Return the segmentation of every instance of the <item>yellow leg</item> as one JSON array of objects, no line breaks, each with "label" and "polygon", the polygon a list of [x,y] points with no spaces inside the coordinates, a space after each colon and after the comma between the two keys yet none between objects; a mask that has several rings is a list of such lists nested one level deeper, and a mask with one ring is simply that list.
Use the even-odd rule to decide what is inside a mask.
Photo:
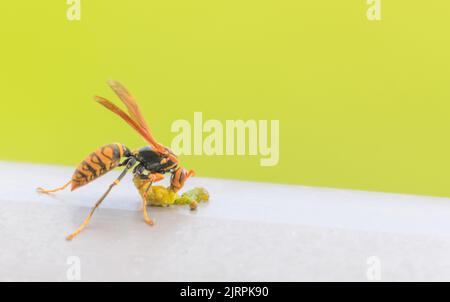
[{"label": "yellow leg", "polygon": [[71,240],[81,232],[88,224],[90,220],[93,215],[95,210],[99,207],[102,202],[109,193],[114,186],[118,184],[119,184],[119,180],[117,180],[113,182],[108,189],[103,195],[97,202],[93,208],[91,210],[88,216],[85,220],[73,233],[66,237],[66,240]]},{"label": "yellow leg", "polygon": [[96,203],[94,207],[91,210],[88,216],[85,220],[73,233],[66,237],[66,240],[71,240],[76,236],[88,225],[90,220],[94,213],[94,212],[100,205],[112,189],[115,186],[119,184],[122,179],[128,171],[134,164],[135,163],[130,161],[127,165],[126,169],[124,169],[117,179],[110,185],[108,189]]},{"label": "yellow leg", "polygon": [[144,221],[149,225],[154,225],[155,221],[149,217],[147,210],[147,207],[146,202],[144,197],[142,200],[142,203],[143,211]]},{"label": "yellow leg", "polygon": [[150,174],[147,179],[142,186],[148,185],[143,195],[142,196],[142,206],[143,210],[144,220],[148,225],[154,225],[154,220],[150,218],[148,214],[146,202],[147,202],[148,191],[149,191],[153,183],[162,180],[164,177],[164,175],[157,173],[153,173],[155,174]]},{"label": "yellow leg", "polygon": [[66,240],[71,240],[81,232],[88,224],[94,212],[95,208],[93,208],[90,213],[89,215],[82,224],[81,226],[76,229],[73,233],[66,237]]},{"label": "yellow leg", "polygon": [[71,184],[72,180],[71,180],[64,185],[58,188],[50,190],[47,190],[41,187],[39,187],[36,189],[38,193],[46,194],[51,193],[52,193],[63,190],[69,186]]}]

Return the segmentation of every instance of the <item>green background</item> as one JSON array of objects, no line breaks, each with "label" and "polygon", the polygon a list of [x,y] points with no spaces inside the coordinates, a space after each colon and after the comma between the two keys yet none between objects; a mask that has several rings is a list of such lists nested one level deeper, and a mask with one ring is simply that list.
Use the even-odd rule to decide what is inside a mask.
[{"label": "green background", "polygon": [[1,6],[0,27],[1,48],[0,67],[2,110],[0,159],[74,165],[102,144],[119,141],[134,149],[144,143],[127,125],[92,101],[92,95],[98,94],[118,102],[104,82],[109,79],[118,79],[136,95],[157,139],[168,145],[175,134],[170,132],[171,123],[178,118],[192,120],[194,111],[202,111],[204,119],[280,119],[280,162],[276,167],[260,167],[259,156],[182,156],[186,168],[194,168],[199,176],[231,178],[332,187],[450,196],[450,87],[450,1],[382,0],[382,21],[367,21],[365,0],[334,1],[262,0],[213,0],[131,1],[82,0],[82,21],[68,21],[66,17],[66,0],[55,1],[4,1]]}]

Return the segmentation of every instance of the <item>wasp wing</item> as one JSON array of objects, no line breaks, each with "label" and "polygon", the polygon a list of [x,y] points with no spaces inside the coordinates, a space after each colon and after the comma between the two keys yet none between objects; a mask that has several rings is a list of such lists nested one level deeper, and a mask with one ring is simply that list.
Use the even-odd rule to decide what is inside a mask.
[{"label": "wasp wing", "polygon": [[118,81],[110,80],[108,84],[120,99],[124,103],[128,110],[130,117],[136,122],[145,130],[151,135],[151,132],[141,112],[137,103],[134,98],[128,90],[121,84]]},{"label": "wasp wing", "polygon": [[164,147],[155,141],[153,137],[149,133],[146,129],[142,128],[142,126],[128,115],[121,109],[111,102],[104,98],[95,95],[95,100],[102,105],[119,116],[126,122],[148,142],[152,147],[161,152],[164,152]]}]

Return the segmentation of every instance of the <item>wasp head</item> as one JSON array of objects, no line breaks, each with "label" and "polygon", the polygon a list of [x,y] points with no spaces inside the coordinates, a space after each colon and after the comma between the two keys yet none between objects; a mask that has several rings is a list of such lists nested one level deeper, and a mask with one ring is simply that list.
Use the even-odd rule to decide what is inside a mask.
[{"label": "wasp head", "polygon": [[170,189],[174,191],[174,192],[178,192],[184,185],[184,184],[189,177],[194,176],[195,176],[195,172],[193,170],[187,171],[185,168],[181,167],[177,167],[172,173],[170,184]]}]

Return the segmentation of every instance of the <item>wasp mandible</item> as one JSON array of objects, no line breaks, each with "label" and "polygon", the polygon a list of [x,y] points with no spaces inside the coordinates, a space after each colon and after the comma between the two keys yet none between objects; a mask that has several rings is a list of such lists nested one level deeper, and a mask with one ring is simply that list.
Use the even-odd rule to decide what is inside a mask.
[{"label": "wasp mandible", "polygon": [[170,185],[169,189],[176,192],[181,189],[188,178],[196,174],[193,170],[188,171],[179,165],[177,157],[170,149],[157,142],[153,136],[134,98],[125,87],[116,81],[108,81],[109,85],[119,98],[125,105],[128,111],[128,114],[105,98],[94,96],[96,101],[120,117],[134,129],[149,145],[143,147],[135,151],[131,151],[124,145],[120,143],[116,143],[103,146],[99,148],[86,157],[77,167],[71,179],[63,186],[55,189],[49,190],[38,188],[38,192],[43,193],[51,193],[63,190],[70,185],[72,191],[80,187],[89,183],[117,167],[125,167],[122,172],[96,203],[83,223],[71,234],[66,239],[71,240],[81,232],[88,224],[94,212],[100,205],[110,192],[114,186],[118,185],[123,178],[131,169],[135,177],[139,177],[144,185],[148,186],[143,196],[142,204],[144,219],[147,224],[153,225],[154,221],[148,215],[146,204],[146,195],[152,184],[163,179],[166,173],[171,173]]}]

